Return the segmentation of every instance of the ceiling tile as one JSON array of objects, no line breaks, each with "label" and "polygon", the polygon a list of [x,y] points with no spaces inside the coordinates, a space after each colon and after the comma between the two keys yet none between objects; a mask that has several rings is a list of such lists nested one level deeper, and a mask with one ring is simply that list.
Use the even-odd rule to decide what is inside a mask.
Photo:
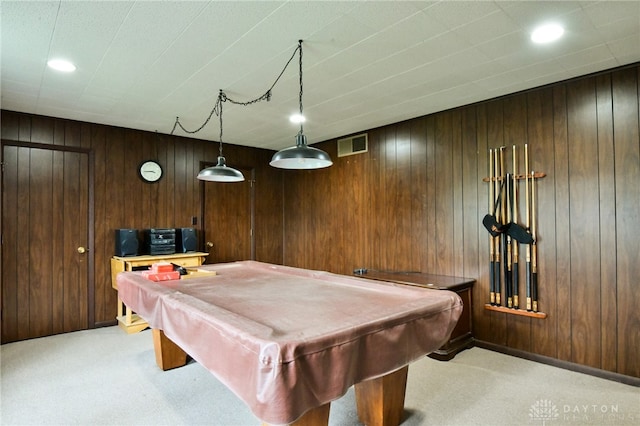
[{"label": "ceiling tile", "polygon": [[494,14],[500,10],[495,1],[442,1],[429,6],[422,11],[431,16],[443,24],[450,29],[455,29],[466,26],[489,15]]}]

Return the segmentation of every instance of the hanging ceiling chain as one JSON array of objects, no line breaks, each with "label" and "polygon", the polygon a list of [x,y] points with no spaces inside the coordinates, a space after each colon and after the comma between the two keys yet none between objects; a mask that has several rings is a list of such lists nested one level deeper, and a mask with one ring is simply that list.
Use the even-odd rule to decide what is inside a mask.
[{"label": "hanging ceiling chain", "polygon": [[233,104],[244,106],[252,105],[252,104],[266,100],[266,101],[270,101],[272,91],[286,70],[298,51],[300,52],[300,112],[302,115],[302,40],[299,40],[299,44],[276,79],[266,92],[257,98],[244,102],[238,101],[228,97],[226,93],[221,89],[214,106],[203,124],[194,130],[189,130],[185,128],[177,116],[172,130],[170,134],[173,135],[177,127],[180,127],[185,133],[194,134],[202,130],[209,122],[215,113],[220,118],[220,152],[222,156],[222,103],[228,101]]},{"label": "hanging ceiling chain", "polygon": [[302,39],[301,41],[300,39],[298,48],[299,52],[299,86],[300,84],[299,101],[300,115],[303,115],[303,105],[302,101],[303,93],[303,77],[302,56]]},{"label": "hanging ceiling chain", "polygon": [[224,93],[221,89],[216,103],[219,109],[219,123],[220,127],[219,132],[219,156],[222,157],[223,155],[222,139],[223,135],[223,121],[222,117],[223,113],[222,101]]},{"label": "hanging ceiling chain", "polygon": [[302,48],[302,40],[299,40],[298,51],[299,49],[299,83],[300,87],[299,98],[300,125],[300,135],[304,134],[303,133],[303,121],[304,123],[303,114],[303,104],[302,100],[303,94],[303,79],[302,56],[303,53]]}]

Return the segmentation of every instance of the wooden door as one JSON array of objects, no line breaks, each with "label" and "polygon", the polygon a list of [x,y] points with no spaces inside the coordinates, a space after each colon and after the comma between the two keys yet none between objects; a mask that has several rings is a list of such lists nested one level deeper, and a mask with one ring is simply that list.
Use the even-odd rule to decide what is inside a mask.
[{"label": "wooden door", "polygon": [[90,154],[87,150],[31,144],[13,145],[3,140],[2,162],[2,343],[90,328],[93,321],[92,281],[90,275],[93,263],[89,228],[90,218]]},{"label": "wooden door", "polygon": [[203,189],[201,222],[203,234],[200,240],[204,242],[205,251],[210,253],[206,261],[208,263],[217,263],[244,260],[250,260],[255,258],[254,238],[253,233],[254,213],[253,202],[254,170],[234,167],[245,175],[245,181],[239,182],[201,182]]}]

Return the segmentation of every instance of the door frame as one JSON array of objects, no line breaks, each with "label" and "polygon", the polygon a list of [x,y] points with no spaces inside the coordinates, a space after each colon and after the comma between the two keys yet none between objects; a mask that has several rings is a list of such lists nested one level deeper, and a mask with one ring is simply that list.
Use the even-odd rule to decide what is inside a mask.
[{"label": "door frame", "polygon": [[[88,165],[87,166],[88,187],[87,226],[88,237],[87,264],[87,329],[91,329],[96,328],[95,317],[95,228],[94,217],[95,213],[94,206],[94,175],[95,155],[93,149],[73,146],[57,145],[19,141],[7,139],[1,139],[0,144],[0,166],[3,170],[0,174],[0,188],[4,188],[4,147],[6,146],[67,152],[74,152],[82,154],[87,154]],[[2,277],[3,257],[3,245],[0,243],[0,277]],[[4,208],[3,204],[4,197],[0,197],[0,221],[2,221]],[[0,223],[0,233],[4,228],[4,223]],[[2,302],[0,298],[0,306]]]}]

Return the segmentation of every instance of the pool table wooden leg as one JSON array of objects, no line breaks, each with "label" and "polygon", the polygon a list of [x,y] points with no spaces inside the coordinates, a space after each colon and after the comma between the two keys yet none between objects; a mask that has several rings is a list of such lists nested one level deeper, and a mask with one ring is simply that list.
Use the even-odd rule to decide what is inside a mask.
[{"label": "pool table wooden leg", "polygon": [[[310,410],[303,415],[298,419],[288,426],[326,426],[328,425],[330,410],[330,402],[323,405]],[[270,426],[266,423],[263,423],[262,426]]]},{"label": "pool table wooden leg", "polygon": [[167,337],[165,335],[162,330],[156,329],[152,329],[153,336],[154,348],[157,365],[164,371],[174,368],[180,367],[185,365],[187,361],[187,354],[180,347]]},{"label": "pool table wooden leg", "polygon": [[408,370],[408,365],[398,370],[382,377],[375,379],[364,381],[355,385],[355,390],[358,416],[361,422],[368,426],[395,426],[399,425],[403,417],[406,386]]}]

